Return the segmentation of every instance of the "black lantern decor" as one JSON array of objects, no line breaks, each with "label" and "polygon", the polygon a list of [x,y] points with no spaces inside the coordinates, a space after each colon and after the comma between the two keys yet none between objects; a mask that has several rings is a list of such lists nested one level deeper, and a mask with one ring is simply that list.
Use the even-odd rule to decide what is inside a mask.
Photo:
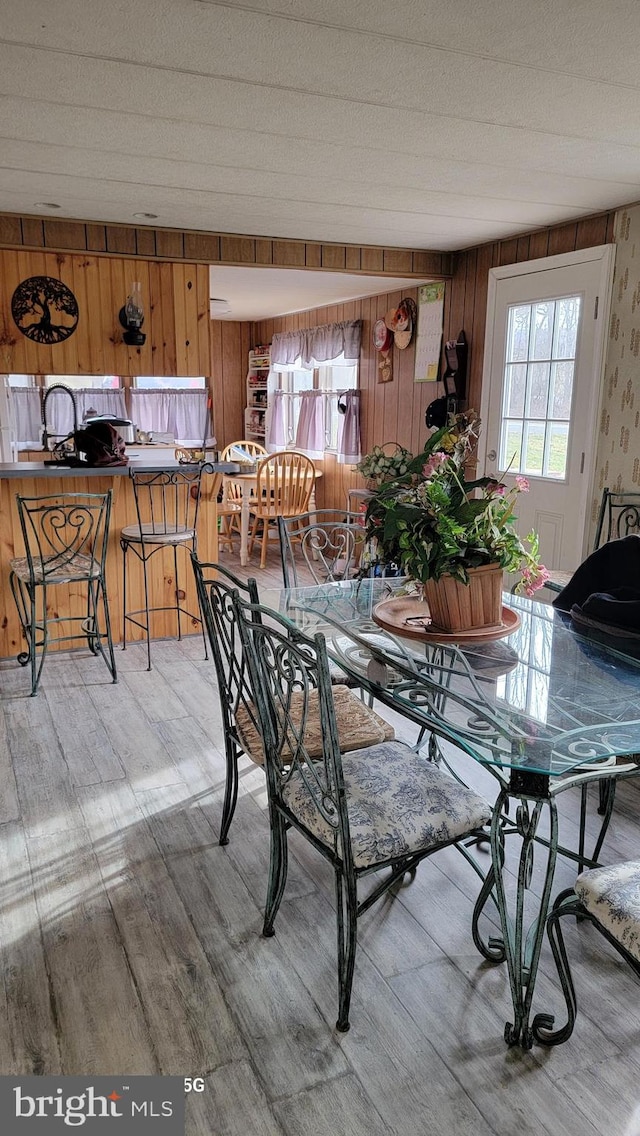
[{"label": "black lantern decor", "polygon": [[140,282],[133,282],[126,303],[119,313],[119,320],[124,329],[123,340],[127,345],[139,347],[145,344],[146,336],[141,330],[144,319]]}]

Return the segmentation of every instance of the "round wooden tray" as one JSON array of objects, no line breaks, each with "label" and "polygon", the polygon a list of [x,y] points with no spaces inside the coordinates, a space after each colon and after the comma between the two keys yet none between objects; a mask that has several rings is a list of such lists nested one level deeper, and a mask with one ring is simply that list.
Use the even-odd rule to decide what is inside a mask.
[{"label": "round wooden tray", "polygon": [[388,599],[377,604],[372,612],[373,619],[378,625],[394,634],[407,638],[424,642],[457,643],[465,644],[491,641],[505,637],[513,633],[520,625],[520,618],[517,612],[505,606],[502,609],[502,621],[499,625],[452,632],[446,631],[432,624],[428,605],[426,601],[407,596]]}]

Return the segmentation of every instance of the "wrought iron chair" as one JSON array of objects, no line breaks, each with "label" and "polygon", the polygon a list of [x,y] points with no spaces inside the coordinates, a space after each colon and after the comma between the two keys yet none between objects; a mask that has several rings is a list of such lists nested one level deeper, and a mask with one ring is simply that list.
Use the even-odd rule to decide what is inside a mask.
[{"label": "wrought iron chair", "polygon": [[[69,642],[85,638],[92,653],[101,654],[115,683],[117,678],[105,577],[105,566],[112,495],[110,490],[104,494],[69,494],[36,498],[16,497],[26,556],[11,560],[10,584],[28,646],[17,658],[22,666],[31,665],[31,696],[36,695],[48,646],[52,642]],[[87,588],[87,613],[79,617],[68,612],[61,615],[49,613],[49,587],[86,582]],[[79,632],[51,637],[50,626],[80,623]],[[99,614],[101,604],[104,621],[104,632],[100,629]]]},{"label": "wrought iron chair", "polygon": [[[185,546],[192,552],[197,552],[197,523],[201,492],[202,464],[196,469],[166,470],[150,473],[129,472],[134,492],[137,522],[122,529],[120,535],[120,543],[123,553],[123,649],[126,648],[127,623],[131,622],[145,632],[147,646],[148,670],[151,670],[151,636],[150,615],[154,612],[175,611],[178,640],[182,635],[181,618],[186,618],[193,624],[202,624],[200,615],[189,612],[182,605],[183,594],[179,585],[178,549]],[[151,606],[147,564],[152,557],[169,548],[173,552],[173,591],[175,603]],[[145,606],[140,609],[127,611],[127,553],[133,552],[142,566]],[[206,636],[202,627],[206,656]]]},{"label": "wrought iron chair", "polygon": [[[628,535],[640,535],[640,492],[613,491],[605,487],[602,495],[592,552],[612,540],[620,539]],[[560,593],[571,580],[573,572],[553,571],[551,577],[545,584],[545,588],[555,593]]]},{"label": "wrought iron chair", "polygon": [[631,861],[588,870],[579,875],[573,888],[559,894],[547,919],[547,930],[563,991],[567,1012],[567,1023],[553,1031],[553,1018],[548,1015],[539,1015],[533,1026],[534,1037],[546,1045],[556,1045],[568,1040],[573,1031],[577,1015],[577,999],[561,925],[563,917],[571,915],[580,920],[588,919],[640,977],[640,861]]},{"label": "wrought iron chair", "polygon": [[[193,553],[192,560],[201,611],[215,662],[225,738],[226,772],[225,792],[220,833],[220,844],[226,844],[237,801],[238,791],[238,762],[244,753],[256,764],[264,766],[264,752],[255,699],[240,638],[238,615],[232,601],[234,594],[249,601],[257,613],[258,593],[256,580],[250,578],[245,584],[232,573],[216,564],[201,563]],[[393,728],[367,707],[344,686],[336,687],[336,718],[340,745],[346,751],[394,737]],[[319,754],[321,746],[319,709],[312,701],[306,729],[316,737],[312,752]],[[300,697],[294,696],[292,702],[292,714]]]},{"label": "wrought iron chair", "polygon": [[266,567],[269,527],[279,516],[294,517],[307,512],[314,487],[316,470],[313,461],[305,455],[296,451],[284,451],[271,454],[259,463],[256,476],[256,503],[250,503],[250,510],[254,519],[249,547],[249,556],[252,553],[259,525],[263,526],[260,567]]},{"label": "wrought iron chair", "polygon": [[[492,808],[485,800],[432,763],[415,754],[406,744],[394,741],[378,743],[349,753],[342,753],[324,638],[292,630],[270,610],[246,606],[236,593],[234,600],[263,737],[268,787],[271,836],[271,860],[263,933],[271,937],[287,879],[288,831],[294,827],[334,868],[337,904],[339,1003],[337,1029],[347,1031],[357,942],[357,918],[426,857],[444,847],[475,836],[489,823]],[[382,870],[383,878],[361,901],[356,889],[360,877]],[[314,698],[320,710],[320,738],[309,727]]]},{"label": "wrought iron chair", "polygon": [[278,517],[278,525],[284,587],[299,587],[295,548],[299,551],[302,561],[317,584],[349,578],[355,574],[364,542],[364,531],[361,514],[326,509],[308,512],[295,517]]}]

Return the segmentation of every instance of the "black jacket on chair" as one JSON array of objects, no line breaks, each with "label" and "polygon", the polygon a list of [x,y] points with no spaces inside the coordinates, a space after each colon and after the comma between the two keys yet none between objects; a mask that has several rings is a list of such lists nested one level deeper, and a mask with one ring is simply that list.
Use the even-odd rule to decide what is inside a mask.
[{"label": "black jacket on chair", "polygon": [[640,535],[631,535],[622,539],[608,542],[589,556],[576,571],[570,581],[552,603],[556,609],[568,612],[579,621],[586,618],[602,625],[611,625],[613,629],[622,629],[635,635],[640,634]]}]

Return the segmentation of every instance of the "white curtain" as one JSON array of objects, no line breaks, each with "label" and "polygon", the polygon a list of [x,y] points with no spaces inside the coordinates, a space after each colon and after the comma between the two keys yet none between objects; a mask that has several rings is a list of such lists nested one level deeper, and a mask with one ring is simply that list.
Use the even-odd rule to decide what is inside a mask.
[{"label": "white curtain", "polygon": [[337,462],[343,464],[354,464],[360,461],[361,457],[360,424],[360,392],[356,390],[346,390],[339,395],[339,408],[344,407],[344,413],[339,413],[337,451]]},{"label": "white curtain", "polygon": [[343,354],[346,361],[359,361],[360,352],[362,321],[346,321],[310,328],[274,334],[272,338],[271,363],[290,364],[300,360],[300,365],[305,369],[337,358]]},{"label": "white curtain", "polygon": [[312,459],[323,458],[325,454],[325,427],[326,393],[316,390],[308,390],[299,393],[300,407],[295,443],[295,449],[304,453]]},{"label": "white curtain", "polygon": [[[107,414],[123,418],[128,418],[126,407],[124,391],[119,389],[93,388],[84,388],[73,391],[76,403],[78,426],[81,426],[89,410],[93,410],[99,415]],[[65,392],[51,394],[47,401],[47,432],[55,441],[70,434],[73,429],[73,412],[71,401]]]},{"label": "white curtain", "polygon": [[197,446],[210,439],[210,429],[207,391],[203,389],[173,390],[169,389],[157,389],[145,390],[133,389],[131,393],[132,417],[135,424],[139,429],[156,433],[169,433],[177,443],[187,446]]},{"label": "white curtain", "polygon": [[285,393],[279,389],[273,392],[271,396],[271,404],[267,416],[267,425],[265,443],[266,448],[271,452],[284,449],[287,444],[285,429]]},{"label": "white curtain", "polygon": [[40,389],[34,387],[10,387],[11,414],[13,422],[13,437],[18,450],[40,449],[42,442],[42,418]]}]

